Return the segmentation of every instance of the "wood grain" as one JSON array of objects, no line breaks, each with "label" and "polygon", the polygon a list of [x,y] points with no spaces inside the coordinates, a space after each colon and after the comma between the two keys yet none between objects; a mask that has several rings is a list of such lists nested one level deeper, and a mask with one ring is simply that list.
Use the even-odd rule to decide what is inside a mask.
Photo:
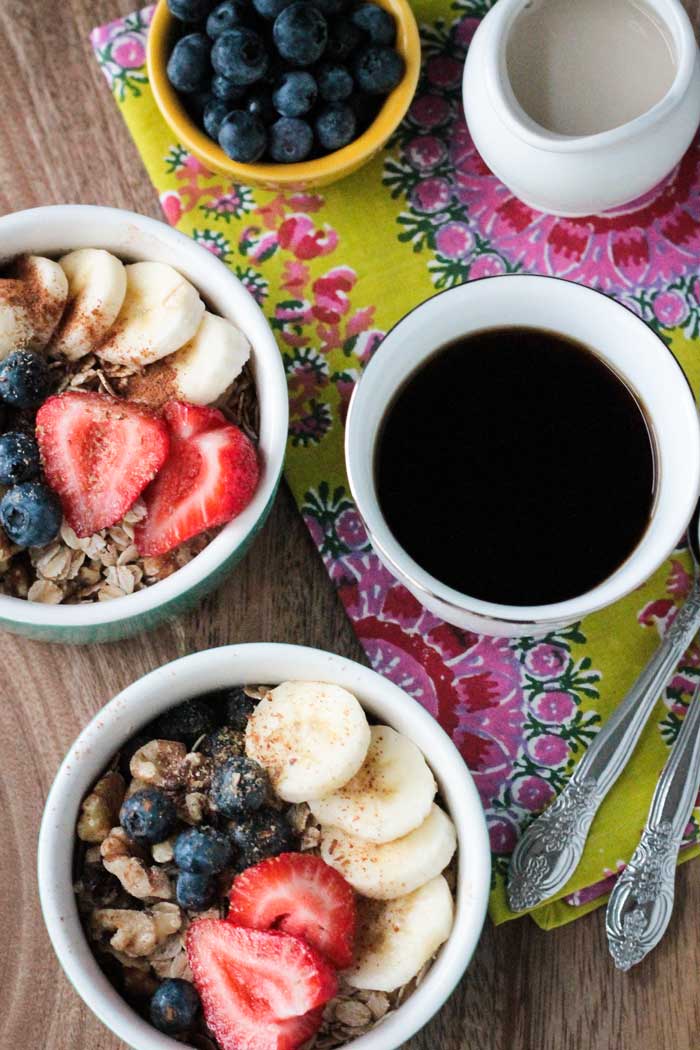
[{"label": "wood grain", "polygon": [[[315,645],[361,659],[360,649],[288,493],[283,487],[271,518],[244,564],[202,608],[169,627],[129,642],[87,649],[48,647],[0,634],[0,818],[3,831],[0,852],[0,1048],[117,1050],[124,1046],[95,1019],[72,991],[53,957],[40,917],[35,880],[36,836],[44,798],[63,754],[82,726],[111,696],[142,674],[175,657],[225,642],[275,640]],[[600,911],[557,932],[544,933],[527,920],[487,929],[464,981],[439,1016],[410,1044],[411,1050],[604,1050],[689,1050],[700,1047],[700,1009],[696,986],[700,963],[700,862],[683,866],[678,877],[678,902],[670,931],[660,948],[630,976],[617,974],[608,960]],[[136,0],[0,0],[0,213],[42,204],[66,202],[107,203],[160,217],[157,199],[95,64],[87,41],[90,28],[134,9]],[[686,0],[696,27],[700,22],[700,0]]]}]

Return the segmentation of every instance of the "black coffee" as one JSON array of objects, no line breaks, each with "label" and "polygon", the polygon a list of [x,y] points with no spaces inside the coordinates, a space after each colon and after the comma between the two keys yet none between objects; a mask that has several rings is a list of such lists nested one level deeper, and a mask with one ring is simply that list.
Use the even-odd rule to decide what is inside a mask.
[{"label": "black coffee", "polygon": [[432,576],[461,592],[483,600],[516,605],[547,604],[582,595],[611,575],[635,548],[647,527],[654,498],[655,473],[653,443],[639,402],[622,380],[587,347],[548,331],[516,327],[481,331],[444,346],[408,379],[386,411],[377,443],[375,467],[379,503],[389,528],[405,551]]}]

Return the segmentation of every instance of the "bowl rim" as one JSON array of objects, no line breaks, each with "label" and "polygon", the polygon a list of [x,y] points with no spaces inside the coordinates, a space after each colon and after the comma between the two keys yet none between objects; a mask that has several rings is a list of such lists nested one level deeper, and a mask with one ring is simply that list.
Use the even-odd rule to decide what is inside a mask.
[{"label": "bowl rim", "polygon": [[[51,605],[0,594],[0,620],[20,625],[56,628],[88,628],[106,624],[125,622],[148,613],[189,591],[217,570],[250,536],[275,494],[283,468],[288,426],[288,395],[283,363],[275,338],[261,309],[236,275],[216,256],[184,234],[163,222],[128,210],[103,206],[70,204],[45,206],[16,212],[0,217],[0,250],[4,251],[11,238],[20,236],[27,245],[35,244],[40,252],[45,230],[53,224],[73,223],[77,227],[88,225],[110,229],[132,226],[141,234],[167,245],[173,252],[173,266],[185,254],[192,257],[200,271],[205,270],[224,287],[233,310],[245,311],[245,331],[256,330],[255,346],[251,338],[251,357],[262,370],[270,405],[264,425],[268,429],[266,455],[261,481],[250,504],[218,533],[196,557],[166,578],[130,595],[104,602],[93,602],[82,605]],[[5,257],[13,257],[17,252],[9,251]],[[99,248],[100,236],[96,234],[95,241]]]},{"label": "bowl rim", "polygon": [[[420,303],[401,317],[387,333],[366,367],[353,391],[348,411],[344,439],[345,461],[350,491],[373,547],[387,567],[426,604],[439,602],[449,620],[449,610],[482,618],[485,624],[511,624],[523,628],[555,626],[563,622],[573,622],[602,609],[623,598],[643,583],[675,549],[679,536],[689,523],[700,494],[700,421],[692,387],[682,367],[670,347],[633,310],[599,290],[554,276],[535,274],[501,274],[477,279],[439,292]],[[394,336],[407,321],[439,299],[447,310],[446,297],[477,295],[486,283],[507,281],[555,287],[564,294],[605,301],[613,312],[618,309],[638,323],[645,334],[667,355],[672,368],[677,371],[683,395],[683,408],[699,439],[688,451],[688,482],[682,498],[677,500],[679,519],[683,522],[676,536],[669,533],[664,555],[650,572],[629,580],[624,586],[620,586],[620,573],[634,558],[649,530],[650,524],[639,543],[615,572],[586,593],[564,601],[540,605],[518,606],[479,599],[464,594],[435,578],[410,557],[394,537],[380,509],[373,480],[365,484],[363,480],[363,465],[357,445],[357,436],[365,422],[361,404],[366,392],[372,385],[372,376],[381,369]],[[600,593],[604,587],[613,593],[602,598]],[[608,586],[617,579],[617,586]]]},{"label": "bowl rim", "polygon": [[156,1031],[130,1008],[99,968],[82,929],[75,902],[72,881],[74,830],[80,802],[120,745],[163,710],[189,697],[241,681],[319,680],[335,682],[359,693],[362,704],[415,740],[434,771],[457,831],[460,858],[455,919],[451,934],[425,978],[398,1011],[376,1028],[347,1044],[355,1050],[391,1050],[412,1036],[438,1011],[460,980],[479,941],[485,918],[491,879],[491,857],[485,817],[473,778],[452,740],[428,711],[389,680],[357,662],[323,650],[281,643],[250,643],[200,651],[164,665],[135,681],[100,710],[78,736],[61,763],[46,801],[39,834],[37,861],[39,893],[44,920],[57,958],[77,993],[106,1026],[136,1050],[174,1050],[183,1045]]},{"label": "bowl rim", "polygon": [[408,0],[377,0],[381,5],[390,9],[398,22],[397,47],[405,62],[404,77],[386,99],[375,119],[363,133],[342,149],[312,160],[289,164],[273,163],[241,164],[228,157],[220,146],[201,131],[188,115],[166,74],[168,34],[174,19],[167,7],[167,0],[158,0],[147,35],[146,58],[149,81],[158,108],[165,121],[185,147],[196,155],[214,171],[225,172],[241,183],[268,183],[280,187],[295,188],[320,179],[339,178],[369,160],[382,146],[398,126],[408,110],[418,85],[421,63],[421,44],[416,18]]}]

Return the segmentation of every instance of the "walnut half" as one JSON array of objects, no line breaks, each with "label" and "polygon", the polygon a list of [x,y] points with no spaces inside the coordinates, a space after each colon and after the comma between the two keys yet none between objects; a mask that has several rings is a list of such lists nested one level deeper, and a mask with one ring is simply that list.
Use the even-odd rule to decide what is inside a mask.
[{"label": "walnut half", "polygon": [[111,771],[101,778],[81,805],[81,811],[77,826],[77,834],[82,841],[96,844],[102,842],[108,835],[118,820],[119,810],[125,795],[125,783],[123,778],[117,771]]},{"label": "walnut half", "polygon": [[182,916],[178,905],[164,902],[143,911],[127,909],[99,909],[94,912],[91,921],[92,928],[95,934],[102,932],[113,932],[110,942],[112,948],[134,958],[150,956],[158,945],[180,929],[182,922]]},{"label": "walnut half", "polygon": [[101,847],[103,865],[106,870],[117,877],[125,891],[138,900],[152,897],[170,901],[173,896],[172,886],[168,876],[163,869],[153,866],[148,866],[138,854],[137,848],[121,827],[114,827],[103,841]]}]

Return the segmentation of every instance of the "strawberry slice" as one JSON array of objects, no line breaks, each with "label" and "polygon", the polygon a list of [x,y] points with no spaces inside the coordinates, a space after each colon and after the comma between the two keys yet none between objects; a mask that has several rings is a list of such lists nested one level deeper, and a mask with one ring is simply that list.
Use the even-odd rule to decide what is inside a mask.
[{"label": "strawberry slice", "polygon": [[228,921],[254,929],[266,930],[274,927],[304,940],[318,949],[340,970],[352,964],[355,927],[355,900],[352,888],[340,874],[315,855],[289,852],[267,859],[237,875],[231,888]]},{"label": "strawberry slice", "polygon": [[298,939],[276,932],[265,932],[243,929],[223,920],[203,919],[192,923],[187,932],[186,949],[195,984],[201,1000],[206,1022],[222,1050],[295,1050],[316,1032],[322,1021],[322,1005],[337,993],[337,981],[331,968],[315,950]]},{"label": "strawberry slice", "polygon": [[163,414],[170,433],[170,455],[155,481],[144,494],[148,516],[137,526],[135,541],[140,555],[151,556],[166,554],[183,542],[208,529],[225,524],[241,512],[252,498],[259,478],[259,468],[255,447],[239,428],[228,422],[219,410],[173,401],[164,406]]},{"label": "strawberry slice", "polygon": [[36,435],[48,484],[59,495],[65,517],[79,537],[86,537],[121,520],[167,459],[170,443],[167,427],[161,419],[147,408],[100,393],[70,391],[48,398],[37,412]]}]

